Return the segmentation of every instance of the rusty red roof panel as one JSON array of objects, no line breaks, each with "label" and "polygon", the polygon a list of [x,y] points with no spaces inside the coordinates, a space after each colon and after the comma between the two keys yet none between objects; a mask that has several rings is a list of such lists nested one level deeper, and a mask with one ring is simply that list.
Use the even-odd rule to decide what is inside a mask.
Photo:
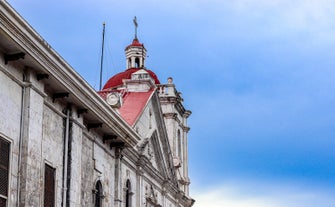
[{"label": "rusty red roof panel", "polygon": [[130,126],[133,126],[143,111],[153,93],[154,93],[154,89],[147,92],[127,92],[123,98],[123,103],[119,110],[121,117],[123,117]]}]

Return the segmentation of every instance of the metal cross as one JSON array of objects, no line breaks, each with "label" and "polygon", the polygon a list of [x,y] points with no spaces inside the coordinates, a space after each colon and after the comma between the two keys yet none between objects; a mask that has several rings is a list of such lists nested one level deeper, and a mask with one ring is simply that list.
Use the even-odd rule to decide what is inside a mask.
[{"label": "metal cross", "polygon": [[135,39],[137,39],[137,29],[138,25],[136,15],[133,20],[133,21],[135,28]]}]

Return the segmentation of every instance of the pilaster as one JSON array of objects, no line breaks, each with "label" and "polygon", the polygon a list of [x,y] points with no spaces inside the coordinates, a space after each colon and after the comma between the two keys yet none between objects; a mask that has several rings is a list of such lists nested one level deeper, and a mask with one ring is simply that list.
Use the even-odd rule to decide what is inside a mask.
[{"label": "pilaster", "polygon": [[[23,126],[22,147],[20,191],[20,202],[19,206],[42,206],[42,197],[43,193],[42,189],[43,181],[42,183],[44,165],[42,166],[44,163],[42,159],[42,151],[41,147],[42,143],[42,130],[44,98],[41,94],[37,92],[31,87],[24,87],[24,99],[25,105],[23,111]],[[29,81],[30,75],[28,71],[27,76],[27,81]]]}]

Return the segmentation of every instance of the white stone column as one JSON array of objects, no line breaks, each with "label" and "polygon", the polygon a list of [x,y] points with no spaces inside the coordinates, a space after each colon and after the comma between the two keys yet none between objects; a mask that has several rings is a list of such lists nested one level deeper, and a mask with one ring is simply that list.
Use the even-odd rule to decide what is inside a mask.
[{"label": "white stone column", "polygon": [[131,68],[134,68],[135,66],[135,57],[133,55],[131,58]]},{"label": "white stone column", "polygon": [[122,193],[123,189],[122,184],[122,176],[121,178],[122,172],[121,164],[122,154],[122,149],[118,148],[116,148],[115,151],[115,188],[115,207],[122,207]]},{"label": "white stone column", "polygon": [[143,171],[141,166],[139,166],[136,173],[136,189],[137,187],[136,192],[136,207],[142,207],[143,190]]},{"label": "white stone column", "polygon": [[43,112],[44,98],[30,87],[27,87],[25,93],[26,107],[24,110],[24,125],[23,134],[21,171],[20,196],[20,206],[42,206],[42,200],[43,191],[41,180],[43,178],[42,171],[45,166],[41,167],[44,162],[40,159],[42,159],[42,130]]},{"label": "white stone column", "polygon": [[[69,205],[72,206],[80,206],[81,200],[81,168],[82,170],[81,162],[82,156],[81,158],[82,150],[82,136],[83,138],[82,128],[73,122],[71,140],[72,141],[71,146],[71,168],[70,179],[71,177],[70,186],[70,196]],[[77,116],[73,116],[71,117],[75,117]]]},{"label": "white stone column", "polygon": [[140,57],[140,63],[139,67],[140,67],[144,66],[143,57]]}]

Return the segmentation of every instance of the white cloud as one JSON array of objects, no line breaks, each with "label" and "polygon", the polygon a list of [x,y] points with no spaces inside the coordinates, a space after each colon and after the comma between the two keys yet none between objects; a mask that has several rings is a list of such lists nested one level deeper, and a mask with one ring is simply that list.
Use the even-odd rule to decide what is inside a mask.
[{"label": "white cloud", "polygon": [[274,19],[283,24],[282,26],[290,27],[296,29],[309,29],[332,26],[334,22],[335,10],[335,0],[294,0],[296,1],[288,0],[236,0],[231,2],[230,7],[235,10],[248,15],[261,16]]},{"label": "white cloud", "polygon": [[234,182],[226,183],[213,187],[212,189],[200,190],[195,189],[192,196],[196,201],[194,207],[269,207],[317,207],[315,206],[324,207],[333,207],[335,203],[334,192],[324,189],[308,186],[302,186],[293,182],[289,182],[285,183],[281,182],[266,183],[262,182],[250,182],[242,181],[240,182]]},{"label": "white cloud", "polygon": [[335,26],[335,0],[248,0],[235,0],[229,1],[211,0],[210,2],[201,0],[196,3],[198,10],[192,10],[189,12],[195,12],[207,20],[208,25],[203,25],[205,31],[209,31],[209,35],[218,35],[211,39],[216,40],[225,36],[230,35],[234,37],[245,38],[253,38],[262,39],[263,37],[278,38],[286,37],[305,38],[309,38],[309,41],[317,40],[323,42],[334,41],[335,31],[334,24]]}]

